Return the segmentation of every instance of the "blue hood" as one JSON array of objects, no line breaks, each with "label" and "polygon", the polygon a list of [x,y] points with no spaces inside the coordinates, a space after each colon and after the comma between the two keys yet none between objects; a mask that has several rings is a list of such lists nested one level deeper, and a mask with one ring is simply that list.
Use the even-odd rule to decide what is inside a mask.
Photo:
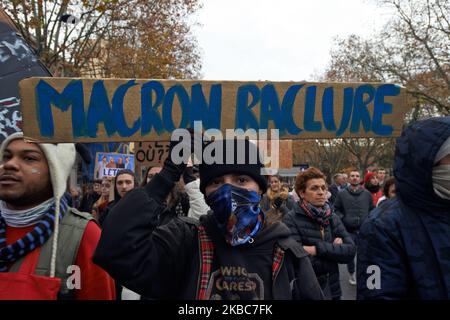
[{"label": "blue hood", "polygon": [[445,117],[431,118],[426,120],[418,121],[408,126],[397,140],[396,147],[394,172],[397,194],[403,204],[417,211],[439,214],[444,213],[450,213],[450,200],[446,200],[439,197],[435,194],[432,184],[432,170],[435,157],[441,146],[450,135],[450,116]]}]

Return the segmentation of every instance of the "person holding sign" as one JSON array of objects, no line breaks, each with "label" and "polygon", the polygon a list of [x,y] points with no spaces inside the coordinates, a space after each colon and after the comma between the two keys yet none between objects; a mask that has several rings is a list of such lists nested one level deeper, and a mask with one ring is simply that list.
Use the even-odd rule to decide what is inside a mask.
[{"label": "person holding sign", "polygon": [[114,282],[106,272],[92,262],[92,256],[100,236],[100,229],[89,214],[81,212],[68,206],[65,196],[69,174],[75,161],[75,146],[71,144],[43,144],[29,143],[24,140],[22,133],[15,133],[7,138],[0,147],[0,299],[16,300],[95,299],[114,299]]},{"label": "person holding sign", "polygon": [[396,189],[396,196],[374,210],[361,227],[358,243],[357,274],[358,278],[357,299],[405,299],[446,300],[450,299],[450,256],[449,252],[450,238],[450,116],[439,118],[433,118],[413,123],[406,128],[396,144],[394,172]]},{"label": "person holding sign", "polygon": [[[142,295],[158,299],[166,298],[185,299],[221,299],[225,300],[248,299],[323,299],[323,294],[316,278],[306,251],[290,235],[289,229],[279,221],[270,220],[273,213],[262,211],[258,204],[267,188],[267,181],[261,174],[262,165],[258,156],[255,163],[251,154],[258,155],[258,148],[248,140],[241,140],[245,147],[245,162],[238,163],[235,151],[238,140],[233,140],[234,150],[228,150],[226,141],[212,142],[208,146],[216,142],[216,154],[221,153],[226,162],[200,163],[200,188],[211,210],[199,220],[176,217],[166,224],[158,227],[159,215],[164,212],[164,200],[185,170],[188,154],[181,164],[175,164],[170,155],[165,161],[163,168],[144,188],[133,190],[113,208],[104,226],[101,240],[94,255],[94,261],[107,270],[116,279],[128,288]],[[171,142],[171,156],[174,148],[179,142]]]}]

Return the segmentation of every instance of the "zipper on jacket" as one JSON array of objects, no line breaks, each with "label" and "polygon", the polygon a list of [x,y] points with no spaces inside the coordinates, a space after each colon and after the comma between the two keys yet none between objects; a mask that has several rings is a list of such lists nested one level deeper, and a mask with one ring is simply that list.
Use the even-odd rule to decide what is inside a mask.
[{"label": "zipper on jacket", "polygon": [[322,240],[324,240],[324,227],[322,226],[320,226],[320,231]]}]

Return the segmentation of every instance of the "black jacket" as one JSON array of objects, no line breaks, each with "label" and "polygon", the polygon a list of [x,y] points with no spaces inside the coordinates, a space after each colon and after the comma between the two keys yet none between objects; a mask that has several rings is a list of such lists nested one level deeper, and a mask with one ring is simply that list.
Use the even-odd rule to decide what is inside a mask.
[{"label": "black jacket", "polygon": [[334,183],[330,185],[328,189],[330,191],[331,195],[329,202],[332,204],[334,204],[335,201],[337,196],[340,191],[339,187],[335,184]]},{"label": "black jacket", "polygon": [[[258,233],[253,243],[232,247],[225,244],[224,237],[218,234],[212,215],[205,215],[198,223],[188,218],[176,218],[164,225],[159,225],[159,216],[165,208],[161,201],[166,193],[162,189],[170,190],[173,184],[162,175],[158,174],[144,188],[131,191],[112,210],[104,225],[100,241],[93,258],[94,262],[101,266],[114,278],[128,288],[145,296],[162,299],[196,299],[200,280],[200,256],[198,232],[200,225],[204,227],[207,234],[214,244],[214,254],[207,298],[217,298],[218,291],[232,285],[240,290],[239,297],[249,297],[246,288],[258,293],[253,298],[276,299],[321,299],[323,295],[306,252],[291,238],[289,229],[283,223],[276,223]],[[280,270],[273,281],[271,271],[273,255],[275,244],[283,249],[285,253]],[[236,298],[236,296],[223,294],[221,298]]]},{"label": "black jacket", "polygon": [[138,186],[138,183],[134,174],[134,172],[128,169],[119,170],[115,178],[114,187],[114,200],[110,201],[105,209],[99,217],[99,223],[101,227],[103,226],[104,222],[112,209],[122,198],[117,187],[117,183],[119,175],[127,174],[132,176],[134,180],[134,188]]},{"label": "black jacket", "polygon": [[189,198],[187,194],[183,192],[180,196],[180,197],[177,203],[171,207],[166,206],[165,210],[160,214],[159,219],[159,225],[167,224],[169,222],[173,219],[177,217],[187,217],[190,207]]},{"label": "black jacket", "polygon": [[371,193],[363,188],[360,188],[354,191],[348,188],[340,192],[339,192],[334,203],[334,208],[335,212],[342,220],[348,232],[355,233],[359,231],[361,225],[366,218],[369,213],[374,207]]},{"label": "black jacket", "polygon": [[92,191],[87,193],[82,197],[81,203],[78,210],[81,212],[86,212],[90,213],[92,212],[92,208],[95,202],[99,199],[101,195],[95,192]]},{"label": "black jacket", "polygon": [[[326,284],[329,274],[338,272],[338,263],[349,263],[354,257],[356,250],[355,244],[345,228],[339,217],[334,212],[330,218],[330,223],[321,230],[321,226],[306,214],[297,203],[294,208],[283,220],[290,229],[292,233],[293,238],[303,245],[310,246],[316,246],[317,256],[310,256],[314,270],[322,287]],[[333,244],[334,238],[342,238],[343,244],[339,245]]]}]

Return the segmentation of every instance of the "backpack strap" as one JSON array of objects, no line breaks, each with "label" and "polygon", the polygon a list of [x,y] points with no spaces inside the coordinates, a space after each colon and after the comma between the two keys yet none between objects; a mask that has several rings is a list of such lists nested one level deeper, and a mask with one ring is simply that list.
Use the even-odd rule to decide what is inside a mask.
[{"label": "backpack strap", "polygon": [[[70,207],[60,224],[60,231],[58,239],[56,266],[56,276],[61,279],[61,288],[59,294],[59,299],[71,298],[72,290],[68,288],[67,280],[72,274],[67,272],[68,267],[75,264],[82,238],[87,225],[91,220],[95,221],[92,215],[77,210]],[[45,275],[49,274],[51,251],[52,236],[42,248],[42,251],[36,269],[36,275]]]},{"label": "backpack strap", "polygon": [[[59,299],[68,299],[72,298],[72,290],[67,287],[67,280],[73,274],[67,273],[68,266],[75,265],[79,247],[86,227],[90,220],[95,221],[92,215],[77,210],[70,207],[60,222],[60,228],[57,248],[56,271],[55,276],[61,279],[61,287],[58,296]],[[46,276],[50,276],[50,265],[53,235],[52,235],[41,248],[35,272],[36,275]],[[10,272],[18,272],[23,261],[24,257],[23,257],[10,268]]]},{"label": "backpack strap", "polygon": [[197,292],[196,299],[201,300],[206,300],[206,292],[211,274],[212,265],[213,261],[214,249],[214,244],[208,236],[203,226],[199,225],[198,228],[199,250],[200,264],[200,271],[197,288]]}]

